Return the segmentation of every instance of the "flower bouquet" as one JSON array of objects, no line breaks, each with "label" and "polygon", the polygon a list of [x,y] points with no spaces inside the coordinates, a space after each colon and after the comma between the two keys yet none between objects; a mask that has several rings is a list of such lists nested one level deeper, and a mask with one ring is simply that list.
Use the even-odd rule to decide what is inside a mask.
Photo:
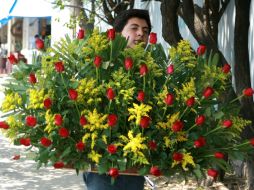
[{"label": "flower bouquet", "polygon": [[[230,165],[226,158],[231,159],[244,159],[253,148],[254,140],[242,140],[240,136],[241,132],[250,122],[238,116],[238,106],[234,100],[230,101],[224,100],[220,97],[227,93],[231,87],[230,74],[230,66],[227,64],[222,67],[217,67],[218,55],[206,55],[204,46],[200,46],[196,52],[193,51],[188,41],[181,41],[177,47],[173,47],[169,50],[170,60],[166,57],[162,48],[156,41],[155,33],[147,48],[141,43],[132,48],[126,48],[127,41],[112,29],[105,33],[95,30],[90,34],[84,35],[84,31],[80,30],[76,39],[71,39],[67,36],[51,48],[40,45],[41,54],[35,57],[32,64],[27,64],[23,62],[14,62],[13,72],[9,81],[5,86],[5,98],[0,109],[5,113],[5,120],[0,122],[0,127],[5,129],[5,133],[17,145],[27,146],[29,150],[35,153],[35,159],[39,167],[43,165],[50,165],[59,168],[70,166],[78,171],[87,169],[91,165],[96,167],[99,173],[106,173],[115,178],[122,172],[133,168],[141,175],[151,174],[157,176],[162,175],[169,176],[179,173],[185,176],[194,175],[199,178],[209,175],[216,178],[218,174],[218,169],[229,170]],[[253,89],[246,88],[241,98],[253,95]]]}]

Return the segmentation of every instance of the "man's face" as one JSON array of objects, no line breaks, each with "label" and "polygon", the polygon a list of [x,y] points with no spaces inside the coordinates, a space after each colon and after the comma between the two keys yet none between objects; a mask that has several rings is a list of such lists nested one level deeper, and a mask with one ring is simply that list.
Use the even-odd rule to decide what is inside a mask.
[{"label": "man's face", "polygon": [[133,48],[135,45],[141,42],[143,42],[146,44],[147,44],[149,35],[149,28],[147,23],[146,20],[140,18],[134,17],[132,18],[130,18],[125,26],[121,32],[122,36],[126,37],[127,40],[128,38],[128,42],[127,47]]}]

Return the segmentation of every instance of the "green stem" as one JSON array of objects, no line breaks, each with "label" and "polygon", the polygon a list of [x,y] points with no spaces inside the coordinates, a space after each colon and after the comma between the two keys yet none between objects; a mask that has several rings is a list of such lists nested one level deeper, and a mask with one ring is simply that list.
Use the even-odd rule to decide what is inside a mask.
[{"label": "green stem", "polygon": [[112,52],[113,50],[112,51],[113,47],[112,49],[113,43],[112,45],[112,40],[110,40],[110,64],[112,60]]},{"label": "green stem", "polygon": [[244,95],[242,93],[242,95],[230,101],[230,105],[231,104],[236,101],[239,100],[240,100],[240,97],[241,99]]},{"label": "green stem", "polygon": [[163,119],[167,110],[167,105],[166,108],[164,110],[162,118]]},{"label": "green stem", "polygon": [[143,90],[145,93],[146,83],[145,74],[143,77]]},{"label": "green stem", "polygon": [[179,119],[181,119],[187,110],[188,108],[187,106],[184,111],[182,113]]},{"label": "green stem", "polygon": [[188,132],[196,126],[196,124],[195,124],[189,128],[186,132]]},{"label": "green stem", "polygon": [[97,67],[96,68],[96,78],[98,85],[99,83],[99,71]]},{"label": "green stem", "polygon": [[112,100],[109,101],[108,113],[110,113],[110,111]]},{"label": "green stem", "polygon": [[205,134],[204,136],[207,136],[212,133],[222,128],[221,127],[220,125],[219,127],[217,127]]}]

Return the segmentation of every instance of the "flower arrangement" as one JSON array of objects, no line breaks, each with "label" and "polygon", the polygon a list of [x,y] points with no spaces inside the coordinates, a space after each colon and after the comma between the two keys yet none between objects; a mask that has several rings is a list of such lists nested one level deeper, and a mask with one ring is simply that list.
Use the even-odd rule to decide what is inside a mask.
[{"label": "flower arrangement", "polygon": [[[231,88],[230,75],[230,67],[227,63],[222,68],[217,66],[218,59],[217,55],[206,57],[206,47],[201,45],[195,53],[187,41],[181,41],[177,47],[171,47],[169,51],[170,59],[166,57],[160,44],[156,44],[156,34],[152,32],[149,46],[145,48],[143,43],[137,45],[133,48],[126,48],[127,41],[112,29],[105,33],[100,33],[96,29],[90,34],[84,34],[83,29],[78,32],[77,39],[72,40],[67,37],[51,48],[47,48],[40,42],[41,55],[35,57],[32,64],[14,61],[14,70],[5,90],[5,99],[2,104],[1,109],[5,114],[5,121],[0,121],[0,128],[4,129],[7,136],[13,140],[15,144],[26,146],[35,153],[35,159],[39,167],[43,165],[53,165],[56,169],[70,166],[78,171],[86,169],[90,165],[95,165],[99,173],[107,173],[115,179],[120,173],[134,167],[140,175],[152,174],[156,176],[163,175],[169,176],[178,172],[184,175],[193,174],[199,178],[207,174],[215,178],[218,174],[218,169],[229,170],[230,165],[226,158],[233,159],[243,158],[253,149],[254,139],[242,140],[240,136],[241,132],[250,122],[238,116],[238,107],[235,100],[226,101],[221,98]],[[253,95],[253,89],[246,88],[241,98]]]}]

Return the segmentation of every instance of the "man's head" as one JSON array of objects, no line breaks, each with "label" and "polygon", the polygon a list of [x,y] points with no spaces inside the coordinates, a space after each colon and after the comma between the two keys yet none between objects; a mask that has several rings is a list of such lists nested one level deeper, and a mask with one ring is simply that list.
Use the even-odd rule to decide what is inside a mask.
[{"label": "man's head", "polygon": [[128,47],[132,47],[136,45],[138,43],[143,42],[147,43],[148,41],[149,34],[151,30],[151,24],[149,14],[147,10],[135,9],[132,9],[121,12],[116,18],[114,23],[114,27],[116,31],[116,32],[120,32],[122,35],[128,39],[128,43],[127,45]]}]

